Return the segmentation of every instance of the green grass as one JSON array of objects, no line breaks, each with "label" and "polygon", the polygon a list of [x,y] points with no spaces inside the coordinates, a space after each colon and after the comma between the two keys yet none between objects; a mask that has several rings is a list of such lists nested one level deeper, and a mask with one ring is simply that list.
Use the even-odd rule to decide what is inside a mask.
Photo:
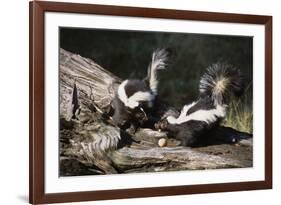
[{"label": "green grass", "polygon": [[247,105],[242,104],[238,102],[232,102],[229,106],[228,110],[227,115],[223,124],[225,126],[231,127],[240,131],[245,132],[252,133],[253,131],[253,114],[250,110]]},{"label": "green grass", "polygon": [[244,95],[242,96],[237,100],[232,100],[228,108],[226,117],[223,123],[224,126],[232,127],[233,128],[243,132],[253,133],[253,119],[252,102],[252,98],[249,91],[251,87],[251,84],[249,84],[246,89]]}]

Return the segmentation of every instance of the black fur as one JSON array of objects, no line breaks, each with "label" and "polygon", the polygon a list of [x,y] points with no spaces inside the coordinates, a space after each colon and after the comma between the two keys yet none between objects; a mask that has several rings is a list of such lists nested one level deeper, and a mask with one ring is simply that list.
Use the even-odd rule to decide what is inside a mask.
[{"label": "black fur", "polygon": [[132,128],[136,128],[143,124],[144,122],[148,120],[147,114],[143,112],[139,107],[134,109],[127,108],[123,103],[120,99],[115,97],[112,102],[112,108],[114,109],[114,113],[112,117],[114,123],[118,126],[123,129],[126,129],[132,127]]},{"label": "black fur", "polygon": [[125,87],[125,91],[128,97],[130,97],[135,93],[139,91],[149,91],[150,89],[148,84],[147,81],[143,80],[133,79],[129,79],[128,82]]},{"label": "black fur", "polygon": [[212,130],[216,125],[217,124],[212,124],[210,125],[206,123],[205,122],[192,120],[181,124],[169,124],[167,120],[161,122],[156,124],[156,128],[159,129],[169,131],[169,135],[172,136],[181,141],[181,145],[186,146],[195,146],[200,139],[200,135],[201,136],[208,130]]},{"label": "black fur", "polygon": [[[199,98],[193,106],[187,111],[186,115],[189,115],[197,111],[202,110],[211,110],[216,108],[216,106],[226,106],[229,102],[232,96],[239,96],[243,91],[242,79],[240,71],[231,65],[223,63],[217,63],[207,68],[206,73],[202,77],[199,84],[200,92]],[[200,139],[200,137],[205,135],[220,124],[222,117],[220,116],[215,116],[215,121],[209,124],[204,121],[192,120],[178,124],[170,124],[166,119],[159,122],[155,124],[155,128],[164,130],[168,131],[170,135],[180,140],[184,146],[195,146]],[[216,87],[220,83],[220,87]]]},{"label": "black fur", "polygon": [[[213,64],[207,68],[205,74],[201,77],[199,85],[200,97],[201,98],[207,97],[211,97],[215,102],[217,104],[228,104],[231,99],[232,96],[239,96],[243,94],[244,88],[242,75],[239,69],[230,64],[222,62],[217,62],[219,63]],[[219,81],[224,80],[222,79],[226,79],[228,80],[227,84],[225,81],[226,87],[226,88],[220,92],[216,92],[214,88]]]},{"label": "black fur", "polygon": [[120,127],[124,129],[132,127],[135,129],[139,127],[149,120],[152,112],[154,103],[157,97],[157,93],[153,92],[150,86],[150,81],[152,69],[152,65],[157,61],[162,60],[163,63],[153,68],[155,72],[154,78],[156,76],[156,72],[158,72],[158,68],[161,69],[165,68],[167,63],[170,52],[168,49],[157,49],[152,56],[152,61],[148,67],[148,71],[147,75],[143,80],[135,79],[128,79],[126,84],[124,88],[127,96],[129,98],[136,93],[140,91],[144,92],[148,92],[155,97],[150,101],[139,101],[139,106],[133,109],[125,105],[120,99],[117,92],[112,102],[112,107],[114,111],[112,118],[115,124]]},{"label": "black fur", "polygon": [[214,102],[211,97],[207,96],[199,98],[195,105],[192,106],[187,112],[187,114],[190,114],[199,110],[210,110],[215,108]]}]

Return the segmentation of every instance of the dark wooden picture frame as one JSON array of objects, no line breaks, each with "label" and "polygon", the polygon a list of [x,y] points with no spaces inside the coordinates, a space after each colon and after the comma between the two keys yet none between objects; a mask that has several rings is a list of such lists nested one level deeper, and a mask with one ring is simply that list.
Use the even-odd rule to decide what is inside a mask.
[{"label": "dark wooden picture frame", "polygon": [[[30,3],[29,7],[30,11],[30,32],[29,36],[30,48],[29,60],[30,64],[30,103],[29,107],[30,139],[29,158],[30,162],[29,169],[29,184],[30,188],[29,193],[29,197],[30,203],[36,204],[41,203],[47,203],[66,202],[96,200],[128,198],[161,196],[187,194],[251,190],[272,188],[272,17],[270,16],[231,14],[206,12],[174,10],[110,6],[85,4],[65,3],[35,1]],[[265,69],[264,73],[265,79],[265,142],[264,146],[265,150],[265,181],[258,181],[227,183],[177,186],[157,187],[128,189],[97,191],[62,193],[46,194],[44,188],[44,121],[45,93],[44,89],[45,85],[44,74],[44,13],[47,12],[59,12],[89,14],[96,14],[118,16],[153,18],[190,20],[216,22],[238,23],[257,24],[265,26]]]}]

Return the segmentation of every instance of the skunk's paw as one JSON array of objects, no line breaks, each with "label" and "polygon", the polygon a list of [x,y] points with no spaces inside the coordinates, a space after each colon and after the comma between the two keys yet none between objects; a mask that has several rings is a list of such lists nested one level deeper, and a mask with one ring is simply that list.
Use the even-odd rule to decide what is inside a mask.
[{"label": "skunk's paw", "polygon": [[155,129],[160,130],[167,130],[168,126],[168,124],[167,120],[162,120],[164,121],[160,121],[154,124]]}]

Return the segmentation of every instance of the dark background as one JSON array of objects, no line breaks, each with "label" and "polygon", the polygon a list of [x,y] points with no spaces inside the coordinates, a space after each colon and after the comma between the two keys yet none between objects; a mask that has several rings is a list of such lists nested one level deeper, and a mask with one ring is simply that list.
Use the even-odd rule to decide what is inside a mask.
[{"label": "dark background", "polygon": [[137,31],[102,30],[96,29],[68,28],[60,28],[60,47],[68,51],[79,54],[84,57],[90,58],[106,69],[123,79],[130,78],[142,78],[146,76],[147,68],[150,61],[152,53],[156,48],[163,47],[168,47],[172,49],[173,53],[172,63],[168,70],[161,73],[161,81],[159,89],[160,96],[176,107],[180,107],[196,99],[198,94],[198,86],[200,77],[208,66],[220,60],[228,62],[239,68],[243,72],[246,87],[246,91],[244,95],[241,99],[246,106],[252,109],[252,92],[253,42],[252,37],[192,34],[182,33],[149,32]]}]

